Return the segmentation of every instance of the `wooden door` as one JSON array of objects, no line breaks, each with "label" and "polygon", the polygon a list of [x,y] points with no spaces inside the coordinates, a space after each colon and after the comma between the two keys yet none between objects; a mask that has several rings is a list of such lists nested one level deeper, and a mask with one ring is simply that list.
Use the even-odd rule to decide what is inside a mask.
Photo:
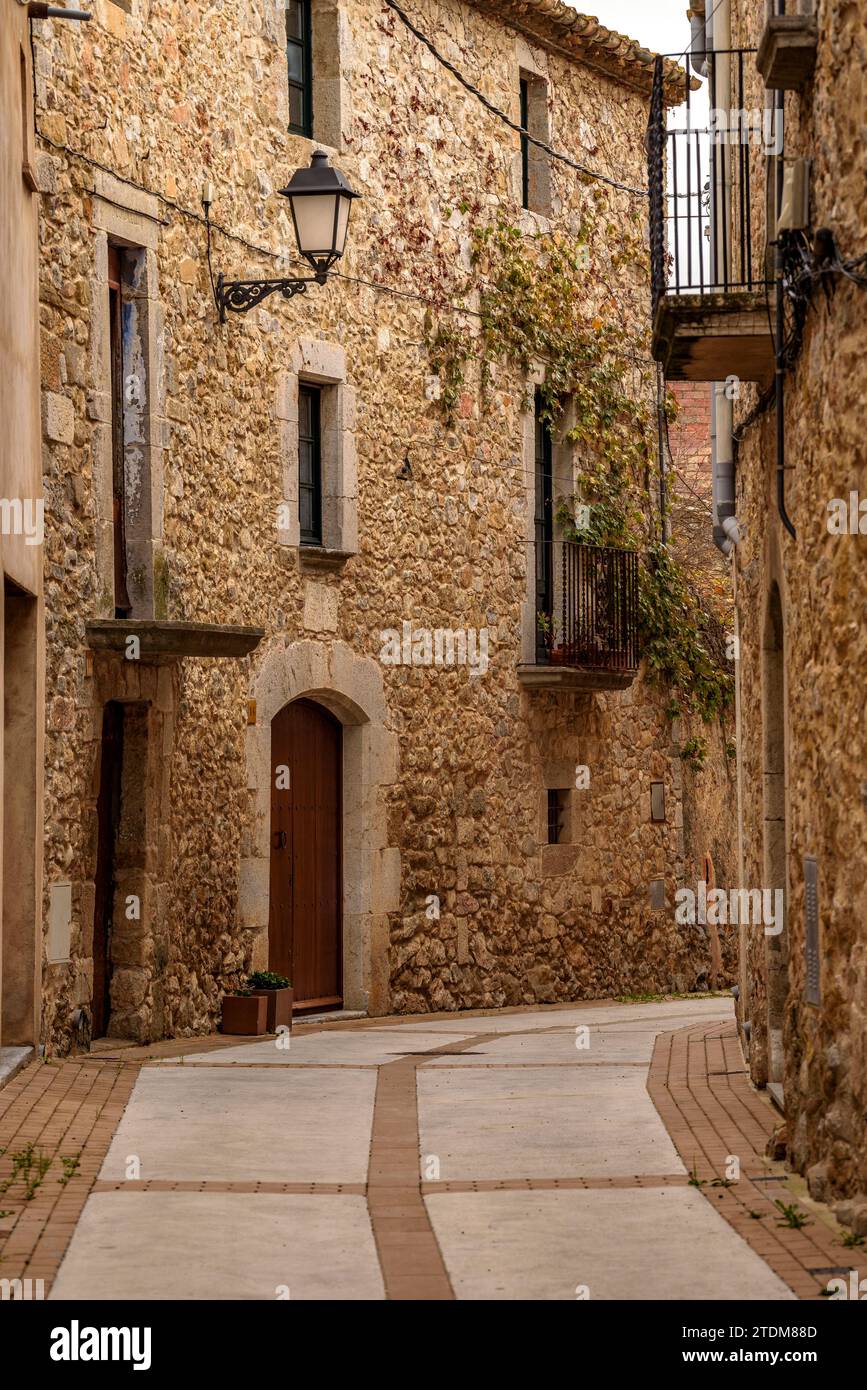
[{"label": "wooden door", "polygon": [[115,892],[115,849],[119,824],[123,751],[123,708],[118,702],[108,702],[104,708],[101,743],[99,788],[97,806],[98,831],[94,913],[93,960],[94,965],[91,1036],[95,1039],[106,1035],[110,1012],[111,957],[112,918]]},{"label": "wooden door", "polygon": [[295,1011],[342,1006],[342,725],[325,710],[311,701],[298,700],[285,707],[272,720],[271,849],[269,939],[270,970],[289,976],[293,986]]}]

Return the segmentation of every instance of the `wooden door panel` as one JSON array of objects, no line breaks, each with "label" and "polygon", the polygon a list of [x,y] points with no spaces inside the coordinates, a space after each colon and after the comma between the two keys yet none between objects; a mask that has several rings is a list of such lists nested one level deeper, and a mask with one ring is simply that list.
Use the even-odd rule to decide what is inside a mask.
[{"label": "wooden door panel", "polygon": [[[342,730],[337,720],[311,701],[297,701],[281,710],[272,723],[271,896],[269,938],[271,969],[291,977],[297,1007],[339,1003],[342,998],[342,887],[341,878]],[[288,787],[277,787],[280,767],[288,769]]]}]

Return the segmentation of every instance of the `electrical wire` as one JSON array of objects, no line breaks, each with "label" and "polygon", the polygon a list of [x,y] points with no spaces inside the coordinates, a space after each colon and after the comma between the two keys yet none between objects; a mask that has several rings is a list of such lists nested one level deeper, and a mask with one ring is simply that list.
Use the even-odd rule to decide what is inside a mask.
[{"label": "electrical wire", "polygon": [[436,60],[472,95],[492,114],[516,133],[555,160],[566,165],[584,176],[634,196],[649,197],[647,188],[628,185],[578,162],[537,137],[519,123],[514,121],[488,98],[447,58],[439,51],[431,39],[415,25],[396,0],[384,0],[385,5],[396,14],[407,28],[429,51]]},{"label": "electrical wire", "polygon": [[[285,255],[252,242],[212,219],[209,214],[200,214],[163,194],[118,173],[100,161],[64,143],[53,140],[36,126],[35,133],[43,143],[86,165],[109,175],[119,183],[155,199],[179,214],[203,226],[206,231],[206,259],[213,293],[214,279],[211,258],[211,235],[215,230],[253,253],[275,261],[285,261]],[[396,298],[415,301],[442,313],[451,313],[481,320],[483,316],[479,311],[464,305],[440,301],[421,294],[341,271],[331,270],[328,279],[337,279],[367,287]],[[161,226],[169,226],[171,220],[146,213],[140,214]],[[101,194],[100,199],[119,207],[124,206]],[[644,359],[631,355],[633,361],[643,363]],[[613,292],[609,290],[611,297],[620,306]]]},{"label": "electrical wire", "polygon": [[[209,221],[204,215],[186,207],[169,197],[118,173],[100,161],[64,143],[55,141],[35,125],[35,134],[44,144],[80,161],[88,166],[110,175],[115,181],[153,198],[182,215],[205,227]],[[254,253],[276,260],[284,259],[282,254],[254,243],[216,222],[210,221],[210,226],[219,231],[226,237]],[[170,225],[169,221],[144,212],[143,216],[164,226]],[[119,207],[112,199],[100,194],[100,199]]]}]

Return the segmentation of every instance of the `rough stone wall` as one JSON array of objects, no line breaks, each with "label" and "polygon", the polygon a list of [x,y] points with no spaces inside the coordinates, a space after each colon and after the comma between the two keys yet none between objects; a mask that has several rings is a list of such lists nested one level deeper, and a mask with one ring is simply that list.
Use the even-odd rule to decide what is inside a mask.
[{"label": "rough stone wall", "polygon": [[[113,667],[114,686],[87,665],[84,619],[112,614],[102,456],[106,383],[99,378],[104,238],[123,216],[127,239],[144,246],[154,369],[148,383],[152,494],[163,506],[153,576],[157,617],[261,626],[266,638],[252,657],[216,663],[183,659],[175,672],[163,749],[169,784],[153,786],[166,881],[157,867],[154,939],[142,960],[137,1035],[186,1034],[213,1027],[221,994],[251,963],[265,964],[267,893],[245,740],[249,701],[261,673],[322,653],[322,670],[336,670],[349,651],[377,667],[386,709],[371,737],[397,746],[396,772],[380,772],[376,803],[360,809],[378,826],[373,849],[363,837],[371,938],[384,954],[377,979],[368,979],[371,1011],[443,1008],[694,987],[707,981],[707,944],[694,928],[674,928],[672,901],[684,867],[676,761],[665,716],[667,694],[637,683],[631,692],[584,697],[526,695],[519,686],[522,610],[527,605],[525,383],[504,369],[487,412],[473,375],[449,430],[433,400],[424,319],[432,303],[442,313],[469,269],[469,224],[502,208],[530,233],[552,225],[520,211],[518,144],[373,0],[347,0],[332,31],[343,73],[325,101],[336,161],[365,199],[354,209],[346,261],[327,287],[285,304],[277,299],[221,328],[212,305],[199,196],[203,178],[214,182],[213,266],[230,277],[273,273],[294,240],[278,190],[315,144],[288,133],[283,11],[261,0],[218,7],[98,0],[89,30],[36,23],[41,128],[43,385],[65,404],[60,428],[46,430],[49,721],[47,879],[72,881],[71,965],[52,965],[45,976],[50,1047],[73,1043],[71,1015],[88,1004],[100,699],[130,697]],[[644,181],[645,97],[553,54],[530,48],[499,22],[453,0],[417,0],[418,20],[491,99],[517,116],[520,68],[548,74],[553,142],[630,182]],[[357,510],[358,550],[339,571],[311,574],[285,539],[277,509],[291,492],[293,404],[283,388],[302,339],[344,352],[358,487],[342,501]],[[382,632],[411,619],[417,627],[488,629],[491,666],[485,674],[381,665]],[[591,769],[572,858],[544,849],[544,764]],[[638,327],[646,322],[647,282],[635,269],[613,269],[608,237],[592,248],[587,293],[614,283],[621,312]],[[569,170],[552,168],[553,225],[577,231],[589,191]],[[649,825],[650,777],[666,781],[668,823]],[[649,879],[663,879],[668,907],[650,911]],[[429,894],[443,901],[440,922],[423,914]],[[610,194],[610,218],[623,215],[624,195]]]},{"label": "rough stone wall", "polygon": [[[744,879],[751,887],[765,882],[765,814],[780,816],[780,807],[767,806],[763,790],[768,765],[763,742],[774,718],[767,706],[767,608],[773,584],[780,586],[784,628],[786,784],[785,788],[787,921],[784,1008],[785,1097],[790,1158],[817,1196],[846,1198],[846,1220],[867,1197],[867,898],[864,869],[867,816],[864,776],[863,688],[867,657],[864,619],[866,588],[863,534],[829,534],[829,501],[867,495],[863,418],[867,379],[865,348],[865,291],[840,278],[830,304],[819,293],[809,313],[802,351],[785,384],[786,498],[798,540],[786,535],[777,513],[775,474],[775,414],[772,408],[745,432],[738,453],[738,515],[746,534],[737,552],[737,598],[741,639],[742,748]],[[811,157],[811,222],[831,229],[843,256],[859,255],[867,248],[863,215],[863,64],[867,25],[864,8],[831,0],[819,6],[819,47],[814,81],[801,92],[786,95],[786,154]],[[754,931],[745,942],[745,1015],[751,1022],[750,1070],[760,1085],[768,1079],[768,944]],[[806,1002],[804,855],[818,859],[821,997],[819,1005]],[[738,4],[736,41],[755,45],[763,19],[764,5]],[[752,400],[746,399],[735,418],[742,420]]]}]

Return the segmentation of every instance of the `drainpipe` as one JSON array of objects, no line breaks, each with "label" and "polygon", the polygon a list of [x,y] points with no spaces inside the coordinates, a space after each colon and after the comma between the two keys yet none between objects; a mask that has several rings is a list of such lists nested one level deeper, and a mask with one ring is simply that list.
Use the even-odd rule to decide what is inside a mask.
[{"label": "drainpipe", "polygon": [[727,557],[741,541],[741,532],[736,516],[734,450],[733,439],[733,403],[727,396],[725,383],[714,383],[712,388],[711,409],[712,466],[714,541]]},{"label": "drainpipe", "polygon": [[710,392],[710,428],[712,472],[712,504],[713,540],[719,550],[728,557],[733,547],[726,537],[720,521],[718,507],[719,487],[717,479],[717,430],[716,407],[716,384],[712,384]]},{"label": "drainpipe", "polygon": [[695,4],[686,12],[691,24],[690,64],[694,72],[701,76],[706,76],[708,71],[706,52],[711,46],[711,34],[712,18],[708,20],[706,14],[706,0],[695,0]]},{"label": "drainpipe", "polygon": [[776,485],[778,514],[785,528],[793,539],[797,538],[796,530],[787,510],[785,496],[785,430],[784,407],[784,368],[782,356],[783,292],[782,271],[778,269],[777,282],[777,348],[775,377],[776,413]]},{"label": "drainpipe", "polygon": [[[726,384],[716,382],[711,387],[711,421],[714,542],[727,558],[741,541],[741,532],[736,519],[733,429],[733,404],[726,394]],[[726,50],[731,46],[730,0],[720,0],[708,22],[708,46]],[[723,57],[717,61],[715,73],[715,97],[719,106],[727,110],[731,108],[731,58]],[[722,162],[722,204],[724,209],[729,208],[731,173],[728,148],[726,145]],[[721,265],[722,247],[711,243],[711,262],[719,284],[726,283],[725,267]]]},{"label": "drainpipe", "polygon": [[[783,357],[784,300],[783,279],[783,263],[779,243],[779,232],[774,231],[777,239],[776,256],[776,337],[775,385],[776,409],[776,489],[778,514],[786,530],[793,539],[797,538],[796,530],[787,510],[785,496],[785,448],[784,381],[785,369]],[[779,90],[776,95],[778,130],[783,127],[785,114],[785,93]],[[778,177],[775,203],[779,208],[781,200],[782,176],[783,164],[780,158],[777,168]]]}]

